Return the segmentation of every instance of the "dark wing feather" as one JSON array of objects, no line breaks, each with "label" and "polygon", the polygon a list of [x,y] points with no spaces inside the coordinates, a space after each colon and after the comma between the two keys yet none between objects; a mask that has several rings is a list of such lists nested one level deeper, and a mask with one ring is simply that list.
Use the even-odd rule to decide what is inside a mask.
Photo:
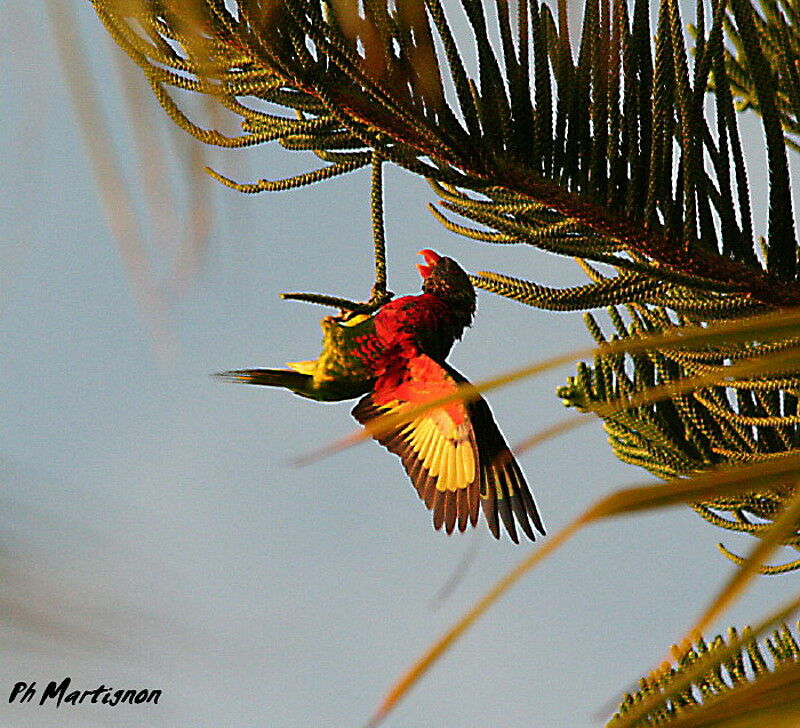
[{"label": "dark wing feather", "polygon": [[[477,444],[480,467],[480,493],[485,518],[495,538],[499,538],[498,514],[512,540],[518,543],[515,521],[530,540],[535,540],[534,528],[544,536],[545,530],[540,515],[521,469],[505,441],[485,400],[480,397],[467,405]],[[447,368],[456,381],[463,382],[468,381],[451,367]]]}]

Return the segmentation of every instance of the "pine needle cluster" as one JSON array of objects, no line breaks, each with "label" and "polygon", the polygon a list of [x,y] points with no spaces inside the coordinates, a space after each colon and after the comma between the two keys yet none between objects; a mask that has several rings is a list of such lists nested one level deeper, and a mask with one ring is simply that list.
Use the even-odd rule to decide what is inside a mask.
[{"label": "pine needle cluster", "polygon": [[[638,727],[661,725],[726,725],[725,719],[750,720],[739,725],[774,725],[769,721],[770,693],[780,693],[779,710],[785,718],[797,717],[797,695],[793,684],[800,671],[800,646],[794,633],[786,624],[759,642],[746,627],[740,636],[734,628],[729,628],[727,639],[718,634],[709,644],[701,638],[691,649],[683,651],[677,664],[657,676],[642,678],[636,691],[625,695],[616,713],[607,726],[611,728],[619,724],[635,709],[645,701],[664,695],[654,708],[627,726]],[[700,666],[700,673],[691,676],[690,682],[677,693],[670,695],[673,685]],[[730,654],[732,645],[740,645]],[[787,714],[787,705],[793,710]]]}]

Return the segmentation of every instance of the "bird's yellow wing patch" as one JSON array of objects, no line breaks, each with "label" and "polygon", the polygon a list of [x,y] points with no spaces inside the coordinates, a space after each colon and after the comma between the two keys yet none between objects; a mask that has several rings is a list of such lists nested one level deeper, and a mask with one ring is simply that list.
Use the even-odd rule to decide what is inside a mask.
[{"label": "bird's yellow wing patch", "polygon": [[[402,428],[400,432],[404,441],[427,472],[428,476],[436,479],[435,486],[438,491],[457,491],[468,487],[474,483],[476,470],[475,453],[470,440],[470,427],[463,425],[457,426],[445,411],[437,410],[417,418]],[[385,413],[398,411],[400,403],[396,402],[394,406],[383,405],[379,408]]]},{"label": "bird's yellow wing patch", "polygon": [[[481,509],[492,535],[499,539],[503,527],[513,542],[519,542],[517,527],[531,540],[535,540],[534,528],[544,535],[544,527],[522,471],[499,430],[485,401],[480,397],[468,403],[458,400],[419,416],[412,421],[375,436],[388,450],[400,456],[404,467],[422,500],[433,513],[434,527],[451,533],[457,525],[462,532],[469,523],[475,526]],[[351,413],[362,425],[388,413],[400,413],[403,409],[455,391],[464,378],[454,370],[443,366],[424,354],[420,354],[395,368],[390,368],[376,381],[374,391],[361,399]]]},{"label": "bird's yellow wing patch", "polygon": [[[420,497],[434,514],[434,526],[451,533],[457,525],[462,532],[469,523],[476,525],[480,507],[480,472],[478,450],[473,429],[464,402],[457,401],[425,413],[391,431],[375,436],[378,441],[401,458],[403,465]],[[405,369],[388,373],[376,383],[375,391],[363,398],[353,410],[354,417],[363,424],[385,414],[396,413],[433,397],[455,391],[458,385],[444,368],[425,355],[418,355]]]}]

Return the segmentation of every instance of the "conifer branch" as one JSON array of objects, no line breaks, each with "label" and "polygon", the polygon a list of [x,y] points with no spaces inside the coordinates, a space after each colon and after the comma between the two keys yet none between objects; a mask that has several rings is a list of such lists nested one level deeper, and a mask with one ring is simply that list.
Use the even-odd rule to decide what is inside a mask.
[{"label": "conifer branch", "polygon": [[[776,690],[783,692],[785,702],[794,706],[794,693],[799,678],[800,646],[794,632],[785,624],[761,640],[756,639],[748,627],[740,635],[735,628],[729,628],[726,637],[717,635],[710,643],[701,638],[688,650],[682,652],[679,660],[666,671],[640,679],[638,690],[625,695],[613,718],[606,724],[608,728],[624,724],[628,728],[658,725],[701,725],[691,720],[696,712],[703,725],[714,723],[718,717],[754,713],[752,726],[767,717],[758,713],[770,704],[763,700],[763,691]],[[646,700],[650,701],[682,683],[682,679],[700,666],[702,670],[678,693],[655,703],[653,708],[632,723],[626,717]],[[743,700],[749,704],[746,709],[725,713],[727,703],[737,703]],[[731,657],[729,645],[738,645]],[[715,716],[712,711],[716,708],[722,710]],[[745,697],[745,691],[752,697]]]},{"label": "conifer branch", "polygon": [[[207,143],[229,148],[276,142],[287,150],[312,151],[325,165],[284,180],[238,183],[218,172],[209,172],[223,184],[243,192],[279,191],[330,179],[371,164],[375,281],[369,301],[361,303],[323,294],[285,294],[293,298],[362,312],[387,300],[381,183],[383,164],[394,164],[428,179],[440,200],[433,213],[448,230],[486,243],[527,245],[579,259],[591,282],[561,290],[498,272],[473,276],[474,285],[524,304],[562,311],[608,308],[615,337],[632,339],[693,324],[726,321],[765,311],[800,305],[796,238],[786,148],[797,142],[800,99],[798,12],[789,0],[760,0],[758,13],[747,0],[710,0],[710,13],[700,2],[692,47],[687,47],[678,0],[660,0],[656,27],[651,29],[648,0],[594,0],[586,3],[579,44],[573,49],[564,1],[554,14],[545,3],[519,1],[513,18],[508,0],[494,0],[494,16],[480,0],[459,0],[468,24],[465,36],[454,33],[450,6],[438,0],[366,1],[360,4],[302,0],[227,3],[218,0],[166,3],[91,0],[113,38],[143,70],[159,102],[177,125]],[[602,356],[581,368],[560,394],[569,405],[600,413],[617,455],[664,478],[800,449],[800,366],[734,379],[610,414],[602,406],[618,397],[639,397],[652,388],[722,370],[746,358],[766,361],[781,345],[790,351],[797,343],[790,336],[783,341],[668,348],[647,354]],[[750,188],[737,111],[747,104],[761,113],[768,164],[770,210],[765,239],[757,238],[750,203]],[[208,95],[241,119],[241,133],[233,136],[202,126],[183,109],[173,89]],[[787,496],[778,488],[732,502],[700,504],[701,515],[720,514],[774,514]],[[586,320],[591,336],[604,340],[603,328],[591,317]],[[477,49],[476,63],[467,63],[464,43]],[[707,111],[707,95],[712,94],[714,113]]]}]

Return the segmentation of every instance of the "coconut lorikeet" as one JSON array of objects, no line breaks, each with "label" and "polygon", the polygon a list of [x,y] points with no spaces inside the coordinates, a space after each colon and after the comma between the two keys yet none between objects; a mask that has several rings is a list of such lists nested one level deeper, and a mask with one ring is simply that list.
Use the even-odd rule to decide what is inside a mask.
[{"label": "coconut lorikeet", "polygon": [[[362,397],[351,413],[361,423],[454,391],[467,380],[445,361],[453,345],[471,323],[476,307],[476,293],[465,271],[454,261],[427,249],[420,252],[426,262],[417,266],[423,279],[422,295],[398,297],[379,308],[373,315],[328,316],[322,320],[323,350],[316,360],[288,363],[289,369],[254,369],[225,372],[222,376],[234,381],[286,388],[303,397],[321,401],[337,401]],[[377,435],[376,440],[399,456],[418,493],[432,514],[435,528],[451,532],[477,523],[480,507],[495,539],[500,537],[500,521],[511,539],[518,544],[517,524],[528,538],[535,541],[534,528],[544,535],[544,527],[521,469],[510,451],[484,399],[480,398],[467,403],[459,400],[425,413],[389,432]]]}]

